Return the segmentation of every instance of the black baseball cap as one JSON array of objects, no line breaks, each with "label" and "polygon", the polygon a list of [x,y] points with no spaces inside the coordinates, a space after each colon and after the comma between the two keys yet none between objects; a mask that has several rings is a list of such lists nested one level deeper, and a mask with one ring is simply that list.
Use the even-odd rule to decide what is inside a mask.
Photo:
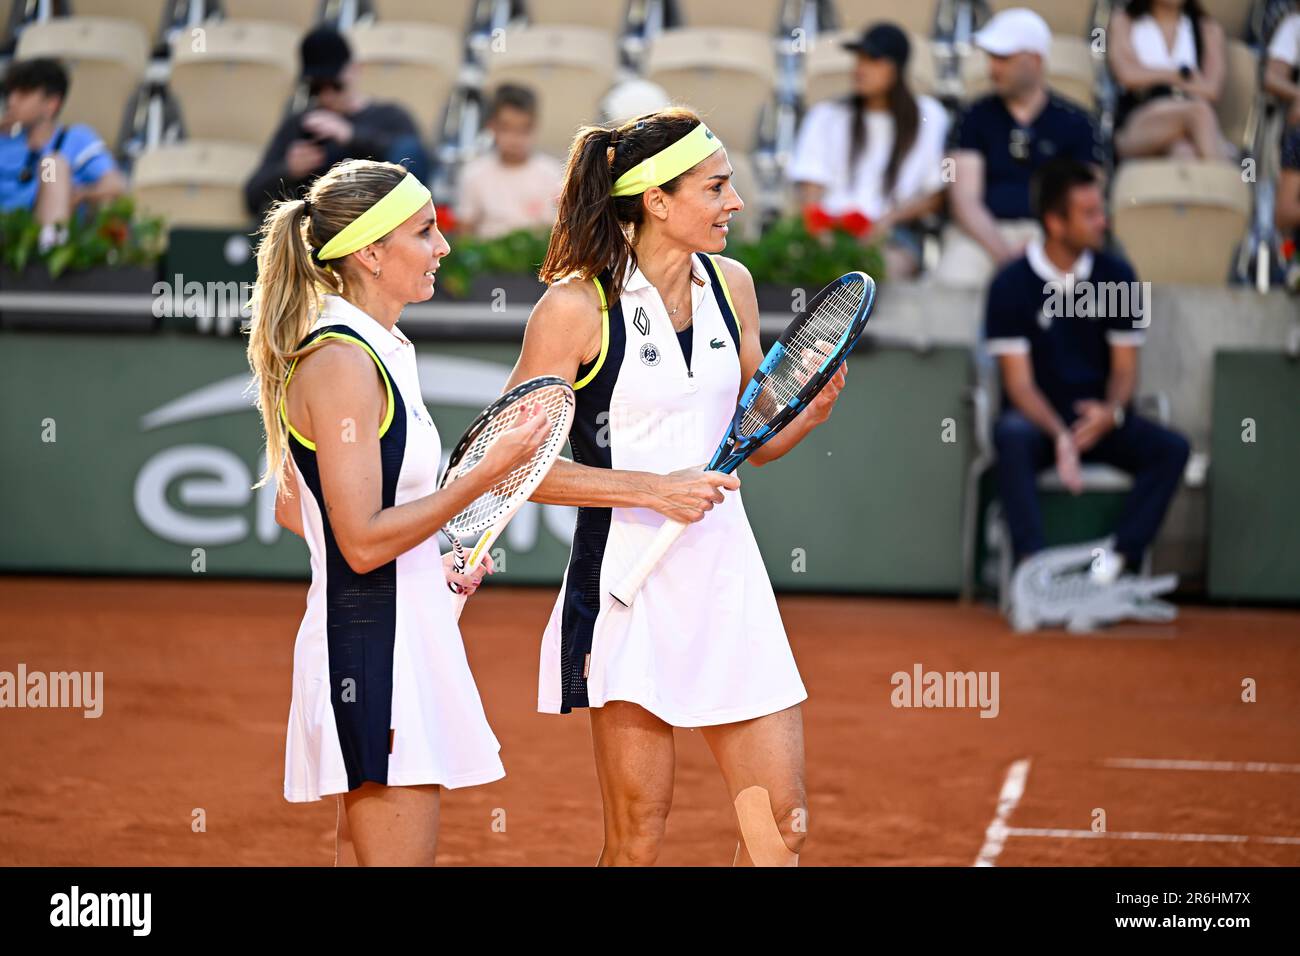
[{"label": "black baseball cap", "polygon": [[910,56],[910,43],[906,34],[902,29],[891,23],[883,22],[868,26],[857,40],[842,43],[843,48],[874,59],[886,59],[894,61],[900,68],[905,66]]},{"label": "black baseball cap", "polygon": [[345,38],[336,30],[327,26],[321,26],[307,33],[301,42],[300,51],[303,78],[309,80],[332,80],[338,77],[351,60],[351,51]]}]

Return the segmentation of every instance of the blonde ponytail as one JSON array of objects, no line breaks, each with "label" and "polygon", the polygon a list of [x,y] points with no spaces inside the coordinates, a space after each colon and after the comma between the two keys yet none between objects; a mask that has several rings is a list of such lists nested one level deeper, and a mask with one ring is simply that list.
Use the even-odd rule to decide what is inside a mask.
[{"label": "blonde ponytail", "polygon": [[252,294],[247,353],[266,439],[266,468],[255,488],[274,480],[281,494],[291,495],[288,464],[288,432],[279,412],[286,395],[286,379],[293,361],[315,350],[298,348],[319,315],[322,293],[345,293],[346,260],[338,260],[339,271],[319,265],[313,254],[402,180],[408,171],[400,165],[363,160],[350,160],[337,164],[315,181],[306,198],[280,201],[271,206],[261,226],[257,259],[258,277]]}]

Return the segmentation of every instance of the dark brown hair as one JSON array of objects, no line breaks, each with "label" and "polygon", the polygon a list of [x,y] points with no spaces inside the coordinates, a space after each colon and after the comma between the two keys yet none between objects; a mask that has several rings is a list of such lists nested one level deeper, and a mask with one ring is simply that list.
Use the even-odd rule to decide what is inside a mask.
[{"label": "dark brown hair", "polygon": [[1058,156],[1043,164],[1035,173],[1031,181],[1031,205],[1040,223],[1045,223],[1046,215],[1052,213],[1068,219],[1070,197],[1073,190],[1080,187],[1098,185],[1097,176],[1091,167],[1071,157]]},{"label": "dark brown hair", "polygon": [[[900,169],[918,136],[920,123],[919,104],[907,84],[902,66],[897,66],[895,81],[888,92],[888,108],[894,122],[894,137],[889,159],[884,172],[883,193],[887,196],[892,196]],[[866,145],[866,130],[864,120],[867,104],[865,96],[854,93],[848,97],[851,120],[851,132],[848,171],[851,185],[855,181],[858,161]]]},{"label": "dark brown hair", "polygon": [[[687,108],[673,107],[640,116],[612,129],[600,126],[584,126],[578,131],[570,150],[558,206],[557,218],[538,278],[549,284],[577,274],[584,281],[609,269],[613,275],[606,293],[611,304],[619,298],[628,264],[637,264],[633,241],[644,218],[643,194],[615,198],[609,195],[616,180],[629,169],[684,137],[701,121],[697,114]],[[689,170],[658,187],[672,195]]]},{"label": "dark brown hair", "polygon": [[533,118],[538,115],[538,106],[536,94],[529,88],[518,84],[504,83],[497,87],[491,98],[488,116],[489,120],[496,116],[502,108],[508,107],[518,110]]}]

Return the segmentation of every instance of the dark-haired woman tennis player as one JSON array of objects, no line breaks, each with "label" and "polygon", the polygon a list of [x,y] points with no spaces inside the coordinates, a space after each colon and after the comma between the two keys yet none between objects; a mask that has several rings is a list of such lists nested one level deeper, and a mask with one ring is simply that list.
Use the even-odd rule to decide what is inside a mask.
[{"label": "dark-haired woman tennis player", "polygon": [[[754,283],[742,264],[717,256],[726,246],[729,219],[744,206],[731,183],[732,167],[718,138],[690,110],[669,108],[611,129],[583,127],[572,145],[555,228],[541,276],[550,286],[532,313],[510,385],[542,373],[564,376],[578,391],[570,462],[561,458],[532,500],[580,506],[571,559],[542,644],[538,710],[561,713],[588,706],[606,826],[601,864],[650,864],[657,858],[673,794],[674,727],[700,728],[713,752],[733,798],[740,837],[736,863],[796,864],[807,826],[800,703],[806,697],[760,554],[744,513],[737,476],[702,471],[730,423],[741,388],[762,361]],[[609,589],[668,518],[691,523],[646,582],[630,609],[610,598]],[[843,369],[818,399],[780,435],[748,460],[758,465],[781,457],[829,415],[844,381]]]}]

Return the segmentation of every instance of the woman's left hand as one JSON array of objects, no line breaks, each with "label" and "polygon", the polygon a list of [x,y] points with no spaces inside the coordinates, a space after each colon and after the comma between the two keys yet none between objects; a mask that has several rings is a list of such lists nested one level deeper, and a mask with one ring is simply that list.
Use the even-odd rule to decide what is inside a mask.
[{"label": "woman's left hand", "polygon": [[805,413],[815,425],[820,425],[828,419],[846,381],[847,360],[840,368],[824,388],[809,405]]},{"label": "woman's left hand", "polygon": [[466,597],[473,595],[478,588],[484,576],[494,572],[494,566],[490,554],[485,554],[479,566],[469,575],[462,574],[455,571],[455,550],[446,553],[443,557],[444,568],[447,581],[458,586]]}]

